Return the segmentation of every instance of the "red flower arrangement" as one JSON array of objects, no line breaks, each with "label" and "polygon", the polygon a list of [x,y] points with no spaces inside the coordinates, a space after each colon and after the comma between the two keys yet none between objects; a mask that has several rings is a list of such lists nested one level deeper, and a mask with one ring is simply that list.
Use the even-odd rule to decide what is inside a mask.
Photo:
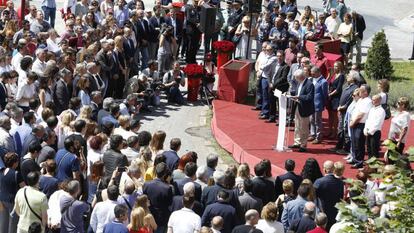
[{"label": "red flower arrangement", "polygon": [[218,52],[227,53],[232,53],[235,49],[235,44],[233,42],[225,40],[221,40],[223,41],[216,41],[212,43],[213,48]]},{"label": "red flower arrangement", "polygon": [[196,78],[202,75],[203,73],[203,66],[195,63],[193,64],[187,64],[184,68],[183,70],[188,77],[191,78],[193,77]]}]

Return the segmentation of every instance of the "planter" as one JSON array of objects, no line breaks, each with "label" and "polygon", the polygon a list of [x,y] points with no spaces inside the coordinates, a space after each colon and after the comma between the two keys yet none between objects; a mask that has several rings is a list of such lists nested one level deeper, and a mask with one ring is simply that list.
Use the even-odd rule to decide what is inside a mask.
[{"label": "planter", "polygon": [[198,100],[198,96],[201,80],[202,79],[198,76],[196,77],[192,76],[188,76],[188,83],[187,87],[188,89],[187,100],[190,102],[194,102]]}]

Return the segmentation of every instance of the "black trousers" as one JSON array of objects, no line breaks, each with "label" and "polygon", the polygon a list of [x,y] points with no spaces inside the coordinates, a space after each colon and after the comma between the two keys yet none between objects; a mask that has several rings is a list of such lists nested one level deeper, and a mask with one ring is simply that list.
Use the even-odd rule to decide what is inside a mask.
[{"label": "black trousers", "polygon": [[373,156],[377,158],[379,157],[380,146],[381,132],[382,131],[377,131],[372,135],[368,135],[367,138],[367,152],[369,157],[371,157]]},{"label": "black trousers", "polygon": [[365,125],[364,123],[360,123],[355,126],[355,127],[351,129],[351,139],[353,156],[353,162],[355,162],[357,166],[358,165],[362,165],[364,161],[365,149],[365,144],[366,138],[363,132],[363,130]]},{"label": "black trousers", "polygon": [[337,134],[338,140],[336,145],[336,149],[342,149],[346,151],[350,151],[351,141],[350,136],[348,132],[348,124],[345,120],[345,112],[340,112],[338,122],[338,136]]}]

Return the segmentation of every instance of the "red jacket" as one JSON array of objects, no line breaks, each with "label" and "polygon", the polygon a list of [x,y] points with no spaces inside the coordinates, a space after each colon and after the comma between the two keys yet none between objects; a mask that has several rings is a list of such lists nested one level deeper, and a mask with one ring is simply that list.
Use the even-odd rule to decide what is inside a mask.
[{"label": "red jacket", "polygon": [[307,232],[308,233],[326,233],[328,232],[324,229],[320,227],[316,227],[316,228],[312,230]]}]

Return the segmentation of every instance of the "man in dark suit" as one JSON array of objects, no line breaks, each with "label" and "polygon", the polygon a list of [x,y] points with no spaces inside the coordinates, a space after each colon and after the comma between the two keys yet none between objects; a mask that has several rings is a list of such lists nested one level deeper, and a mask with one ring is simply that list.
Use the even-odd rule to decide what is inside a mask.
[{"label": "man in dark suit", "polygon": [[289,179],[293,181],[294,187],[294,192],[296,195],[297,190],[303,179],[300,175],[295,174],[294,170],[295,168],[295,161],[291,159],[287,159],[285,162],[285,168],[287,172],[284,174],[276,177],[275,182],[275,187],[276,197],[280,196],[279,195],[284,193],[282,183],[283,185],[283,181]]},{"label": "man in dark suit", "polygon": [[177,169],[180,158],[177,153],[181,147],[181,140],[178,138],[172,138],[170,142],[170,150],[167,150],[162,153],[166,158],[166,163],[170,171],[175,171],[173,170]]},{"label": "man in dark suit", "polygon": [[111,76],[112,78],[112,76],[111,72],[114,65],[113,57],[111,49],[109,44],[107,41],[103,41],[102,43],[101,41],[101,49],[96,55],[95,59],[98,64],[99,64],[100,68],[100,76],[102,80],[103,80],[105,84],[105,88],[102,93],[105,97],[106,95],[106,91],[108,87],[108,81]]},{"label": "man in dark suit", "polygon": [[[186,196],[190,196],[194,197],[195,193],[195,189],[194,182],[188,182],[190,183],[186,183],[183,188],[183,195],[178,196],[174,196],[170,208],[171,213],[177,210],[179,210],[183,208],[184,207],[183,202],[183,197]],[[203,215],[204,209],[203,205],[198,201],[194,199],[194,203],[192,208],[191,208],[195,213],[201,217]]]},{"label": "man in dark suit", "polygon": [[317,197],[321,200],[322,208],[326,214],[328,218],[328,222],[327,229],[329,229],[336,221],[335,219],[338,211],[335,207],[336,203],[340,202],[344,195],[344,183],[341,179],[336,177],[333,172],[334,172],[334,164],[332,161],[326,160],[323,165],[325,176],[320,178],[315,181],[314,186],[316,193]]},{"label": "man in dark suit", "polygon": [[159,38],[161,26],[165,22],[165,18],[161,16],[161,9],[154,6],[153,11],[154,11],[154,15],[149,19],[148,20],[151,33],[150,32],[149,39],[149,59],[152,60],[157,60],[157,54],[159,43]]},{"label": "man in dark suit", "polygon": [[58,76],[59,74],[60,79],[58,80],[54,86],[53,91],[53,98],[56,109],[56,115],[58,115],[63,111],[67,109],[69,105],[69,101],[71,97],[72,89],[71,85],[72,79],[72,74],[68,69],[64,68],[65,69],[60,70]]},{"label": "man in dark suit", "polygon": [[309,129],[310,117],[314,112],[314,86],[311,80],[307,79],[304,74],[303,70],[298,70],[294,72],[294,76],[298,83],[297,88],[295,91],[296,96],[291,96],[290,98],[298,103],[298,105],[295,111],[295,121],[294,144],[288,147],[290,148],[299,148],[299,152],[306,152],[307,143],[307,139],[309,135]]},{"label": "man in dark suit", "polygon": [[138,45],[141,57],[141,70],[147,68],[148,56],[148,43],[150,30],[148,22],[144,17],[144,11],[142,10],[137,10],[137,14],[138,20],[136,24],[137,31],[136,38]]},{"label": "man in dark suit", "polygon": [[229,193],[223,190],[219,190],[217,197],[217,201],[207,206],[203,214],[201,221],[202,226],[211,227],[211,220],[216,216],[220,216],[224,219],[223,229],[220,231],[223,233],[230,233],[235,226],[239,224],[236,215],[236,211],[234,207],[229,203],[229,197],[230,199]]},{"label": "man in dark suit", "polygon": [[269,99],[270,103],[269,108],[269,118],[266,122],[272,123],[271,122],[276,122],[276,110],[278,102],[276,96],[274,96],[274,90],[276,89],[282,92],[283,93],[287,92],[289,88],[289,83],[287,78],[289,71],[289,67],[285,62],[284,55],[284,51],[282,50],[278,50],[276,54],[276,60],[277,60],[275,68],[275,73],[271,80],[270,79]]},{"label": "man in dark suit", "polygon": [[312,82],[314,86],[314,106],[315,112],[311,115],[310,120],[311,128],[310,126],[311,134],[308,140],[313,144],[320,144],[322,139],[322,113],[325,108],[327,104],[328,96],[328,84],[326,80],[322,75],[320,68],[314,66],[311,70]]},{"label": "man in dark suit", "polygon": [[192,63],[196,63],[196,58],[197,52],[199,48],[200,40],[201,33],[199,29],[200,18],[199,14],[198,9],[194,2],[191,4],[186,4],[185,7],[185,20],[186,18],[185,32],[188,44],[186,49],[186,61],[188,64]]},{"label": "man in dark suit", "polygon": [[1,78],[0,85],[0,104],[1,110],[4,110],[6,105],[8,101],[8,97],[6,85],[9,82],[10,74],[5,72],[5,73],[2,74],[0,78]]},{"label": "man in dark suit", "polygon": [[190,162],[186,164],[184,168],[185,178],[184,178],[174,181],[174,190],[175,195],[184,195],[184,193],[183,188],[185,184],[190,182],[194,183],[195,189],[195,200],[200,201],[201,201],[201,194],[202,192],[201,185],[193,181],[196,179],[197,164],[193,162]]},{"label": "man in dark suit", "polygon": [[99,73],[100,67],[99,68],[99,63],[91,62],[86,65],[89,82],[89,89],[90,93],[97,91],[103,92],[105,89],[105,84]]},{"label": "man in dark suit", "polygon": [[[124,30],[124,39],[123,44],[126,67],[127,67],[129,71],[133,65],[135,52],[136,47],[132,38],[132,32],[131,28],[127,27],[125,27]],[[128,78],[131,77],[131,75],[130,73]]]},{"label": "man in dark suit", "polygon": [[240,197],[239,195],[239,200],[241,208],[242,213],[246,213],[248,210],[253,209],[257,210],[260,213],[263,207],[263,203],[261,199],[257,197],[252,194],[253,184],[253,182],[249,179],[244,180],[243,193]]},{"label": "man in dark suit", "polygon": [[168,207],[171,205],[173,197],[173,192],[172,187],[168,184],[166,180],[171,174],[166,164],[162,162],[157,165],[155,169],[156,174],[157,178],[151,181],[144,183],[143,190],[143,194],[147,195],[149,199],[151,204],[149,208],[158,226],[157,232],[166,232],[168,220],[171,213]]},{"label": "man in dark suit", "polygon": [[232,2],[232,7],[234,8],[232,12],[229,16],[227,20],[227,30],[226,34],[227,40],[229,40],[231,41],[239,24],[241,23],[242,19],[245,15],[245,14],[241,6],[243,2],[242,0],[236,0]]},{"label": "man in dark suit", "polygon": [[[175,54],[175,56],[179,54],[180,46],[182,42],[184,35],[183,36],[184,28],[184,24],[182,20],[178,17],[177,16],[177,11],[174,7],[170,13],[170,15],[164,18],[166,24],[173,27],[173,33],[174,37],[176,40],[178,48],[177,49],[177,54]],[[186,51],[183,51],[184,47],[185,46],[181,47],[181,55],[184,55]]]},{"label": "man in dark suit", "polygon": [[261,160],[254,168],[254,172],[255,170],[256,177],[252,179],[253,186],[252,189],[252,194],[257,197],[261,199],[263,203],[263,205],[265,205],[270,202],[272,202],[276,200],[275,190],[272,188],[268,188],[270,187],[274,187],[274,182],[270,181],[266,176],[267,167],[265,163]]},{"label": "man in dark suit", "polygon": [[[354,48],[355,46],[356,52],[356,64],[360,65],[361,63],[361,45],[363,38],[363,32],[365,31],[366,27],[365,21],[363,16],[359,14],[354,10],[353,12],[352,10],[352,24],[354,35],[356,42]],[[351,50],[351,56],[350,61],[352,61],[353,47]]]},{"label": "man in dark suit", "polygon": [[92,109],[91,119],[97,122],[97,117],[99,110],[102,106],[101,107],[102,101],[102,93],[99,91],[93,91],[91,94],[91,102],[90,107],[91,105]]}]

